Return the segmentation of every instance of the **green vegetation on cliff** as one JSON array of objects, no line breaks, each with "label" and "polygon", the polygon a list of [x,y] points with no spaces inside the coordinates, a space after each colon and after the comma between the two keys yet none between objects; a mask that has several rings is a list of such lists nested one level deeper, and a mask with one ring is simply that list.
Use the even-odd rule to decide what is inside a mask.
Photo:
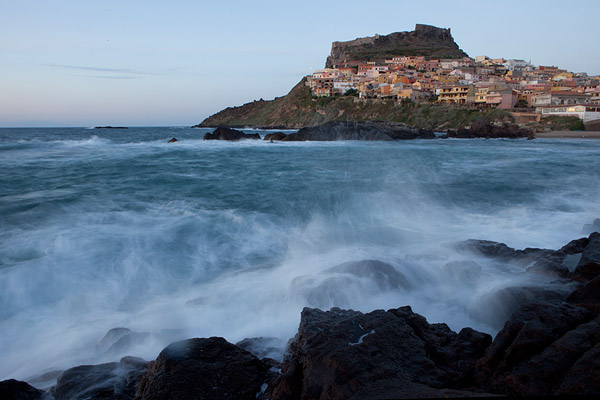
[{"label": "green vegetation on cliff", "polygon": [[406,102],[399,104],[391,100],[367,99],[358,99],[354,96],[313,98],[304,78],[285,96],[269,101],[259,100],[237,107],[229,107],[206,119],[197,127],[214,127],[219,126],[299,129],[303,127],[320,125],[330,121],[355,121],[380,120],[406,123],[417,128],[436,129],[455,129],[469,125],[473,121],[483,119],[487,122],[512,122],[513,118],[505,111],[494,109],[482,111],[450,105]]}]

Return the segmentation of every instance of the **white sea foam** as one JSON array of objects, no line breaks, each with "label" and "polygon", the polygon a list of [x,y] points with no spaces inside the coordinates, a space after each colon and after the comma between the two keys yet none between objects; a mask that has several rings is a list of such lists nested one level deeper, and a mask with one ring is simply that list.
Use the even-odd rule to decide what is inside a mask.
[{"label": "white sea foam", "polygon": [[[523,268],[456,251],[446,244],[471,238],[501,241],[513,247],[559,247],[580,235],[582,226],[600,215],[598,167],[585,179],[571,173],[582,165],[597,165],[597,156],[587,148],[564,148],[560,155],[547,145],[507,142],[505,150],[494,142],[414,142],[409,145],[361,143],[281,143],[281,147],[260,141],[233,143],[205,142],[194,136],[167,145],[157,131],[150,141],[133,138],[123,143],[104,138],[88,137],[80,144],[57,140],[72,150],[57,153],[52,142],[45,151],[20,150],[19,159],[0,155],[0,166],[6,170],[15,162],[13,188],[0,198],[3,220],[0,244],[0,379],[28,379],[43,371],[116,360],[127,354],[152,359],[170,342],[189,337],[223,336],[233,343],[247,337],[271,336],[285,341],[296,333],[302,307],[340,307],[367,311],[410,305],[431,322],[446,322],[454,331],[466,326],[495,334],[512,306],[503,288],[550,285],[545,278],[523,273]],[[376,279],[331,268],[360,260],[380,260],[403,276],[401,285],[385,274]],[[115,326],[146,334],[126,346],[108,351],[97,346],[104,334]],[[541,181],[535,181],[548,168],[563,168]],[[520,168],[535,168],[536,173],[519,173]],[[32,168],[29,176],[17,169]]]}]

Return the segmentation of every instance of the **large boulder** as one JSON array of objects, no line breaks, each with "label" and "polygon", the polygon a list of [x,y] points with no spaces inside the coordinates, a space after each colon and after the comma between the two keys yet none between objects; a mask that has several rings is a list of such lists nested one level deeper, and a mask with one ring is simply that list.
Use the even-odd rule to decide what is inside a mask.
[{"label": "large boulder", "polygon": [[378,121],[331,121],[319,126],[301,128],[298,132],[289,134],[281,139],[284,141],[328,141],[351,140],[382,141],[404,140],[411,139],[432,139],[436,137],[432,131],[415,129],[405,124],[401,123]]},{"label": "large boulder", "polygon": [[285,139],[287,135],[285,133],[281,132],[273,132],[275,133],[270,133],[265,135],[264,140],[267,141],[269,140],[274,141],[280,141]]},{"label": "large boulder", "polygon": [[600,382],[597,378],[600,365],[597,356],[600,337],[600,320],[595,314],[584,308],[565,303],[559,304],[529,304],[514,313],[495,338],[485,357],[478,361],[476,379],[480,387],[498,394],[513,395],[538,395],[600,393]]},{"label": "large boulder", "polygon": [[243,132],[238,130],[225,127],[218,127],[211,133],[206,133],[203,140],[217,140],[234,141],[238,141],[244,139],[248,139],[261,140],[259,133],[251,134],[247,134]]},{"label": "large boulder", "polygon": [[261,392],[263,385],[269,376],[268,366],[249,352],[218,337],[190,339],[170,344],[159,355],[145,375],[141,379],[138,390],[138,399],[146,400],[191,399],[248,399],[255,400]]},{"label": "large boulder", "polygon": [[136,386],[142,373],[146,368],[148,363],[138,358],[130,357],[125,357],[118,362],[95,365],[83,365],[68,369],[59,376],[56,385],[50,390],[56,400],[88,400],[105,399],[128,400],[134,399],[136,391]]},{"label": "large boulder", "polygon": [[474,393],[457,389],[471,386],[475,363],[492,341],[490,336],[465,327],[459,334],[453,332],[444,324],[429,324],[423,317],[412,312],[409,306],[387,311],[378,310],[365,314],[356,311],[333,308],[329,311],[305,308],[302,312],[299,331],[290,345],[289,355],[283,360],[281,377],[271,385],[270,390],[272,399],[351,399],[466,396]]},{"label": "large boulder", "polygon": [[9,379],[11,380],[0,381],[0,398],[3,400],[42,400],[50,397],[44,395],[44,392],[32,386],[25,382]]}]

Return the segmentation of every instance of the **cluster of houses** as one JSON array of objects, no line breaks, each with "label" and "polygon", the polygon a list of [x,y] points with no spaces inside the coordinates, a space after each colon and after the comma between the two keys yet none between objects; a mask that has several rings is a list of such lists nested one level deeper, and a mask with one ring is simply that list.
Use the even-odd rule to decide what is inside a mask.
[{"label": "cluster of houses", "polygon": [[421,56],[405,56],[388,59],[383,63],[364,61],[347,61],[329,68],[315,71],[307,80],[313,96],[341,96],[349,93],[358,94],[359,98],[393,99],[400,102],[409,100],[413,102],[431,101],[487,108],[513,109],[518,108],[535,108],[539,116],[560,115],[574,115],[585,121],[600,118],[600,76],[589,76],[585,73],[572,73],[554,66],[535,66],[523,60],[491,59],[485,56],[472,58],[429,60]]}]

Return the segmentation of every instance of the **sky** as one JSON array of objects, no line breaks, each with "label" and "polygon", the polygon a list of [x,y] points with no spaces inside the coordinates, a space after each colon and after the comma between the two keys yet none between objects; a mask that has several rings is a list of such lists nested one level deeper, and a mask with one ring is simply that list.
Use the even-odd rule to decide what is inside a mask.
[{"label": "sky", "polygon": [[305,75],[323,67],[333,41],[344,41],[366,36],[413,30],[416,22],[450,29],[458,46],[472,57],[479,55],[530,60],[534,65],[555,65],[570,71],[600,75],[600,48],[597,31],[600,0],[583,0],[573,3],[551,0],[488,1],[484,0],[368,1],[230,1],[79,0],[0,0],[0,127],[37,126],[82,126],[113,125],[136,126],[185,126],[195,124],[226,107],[284,95]]}]

